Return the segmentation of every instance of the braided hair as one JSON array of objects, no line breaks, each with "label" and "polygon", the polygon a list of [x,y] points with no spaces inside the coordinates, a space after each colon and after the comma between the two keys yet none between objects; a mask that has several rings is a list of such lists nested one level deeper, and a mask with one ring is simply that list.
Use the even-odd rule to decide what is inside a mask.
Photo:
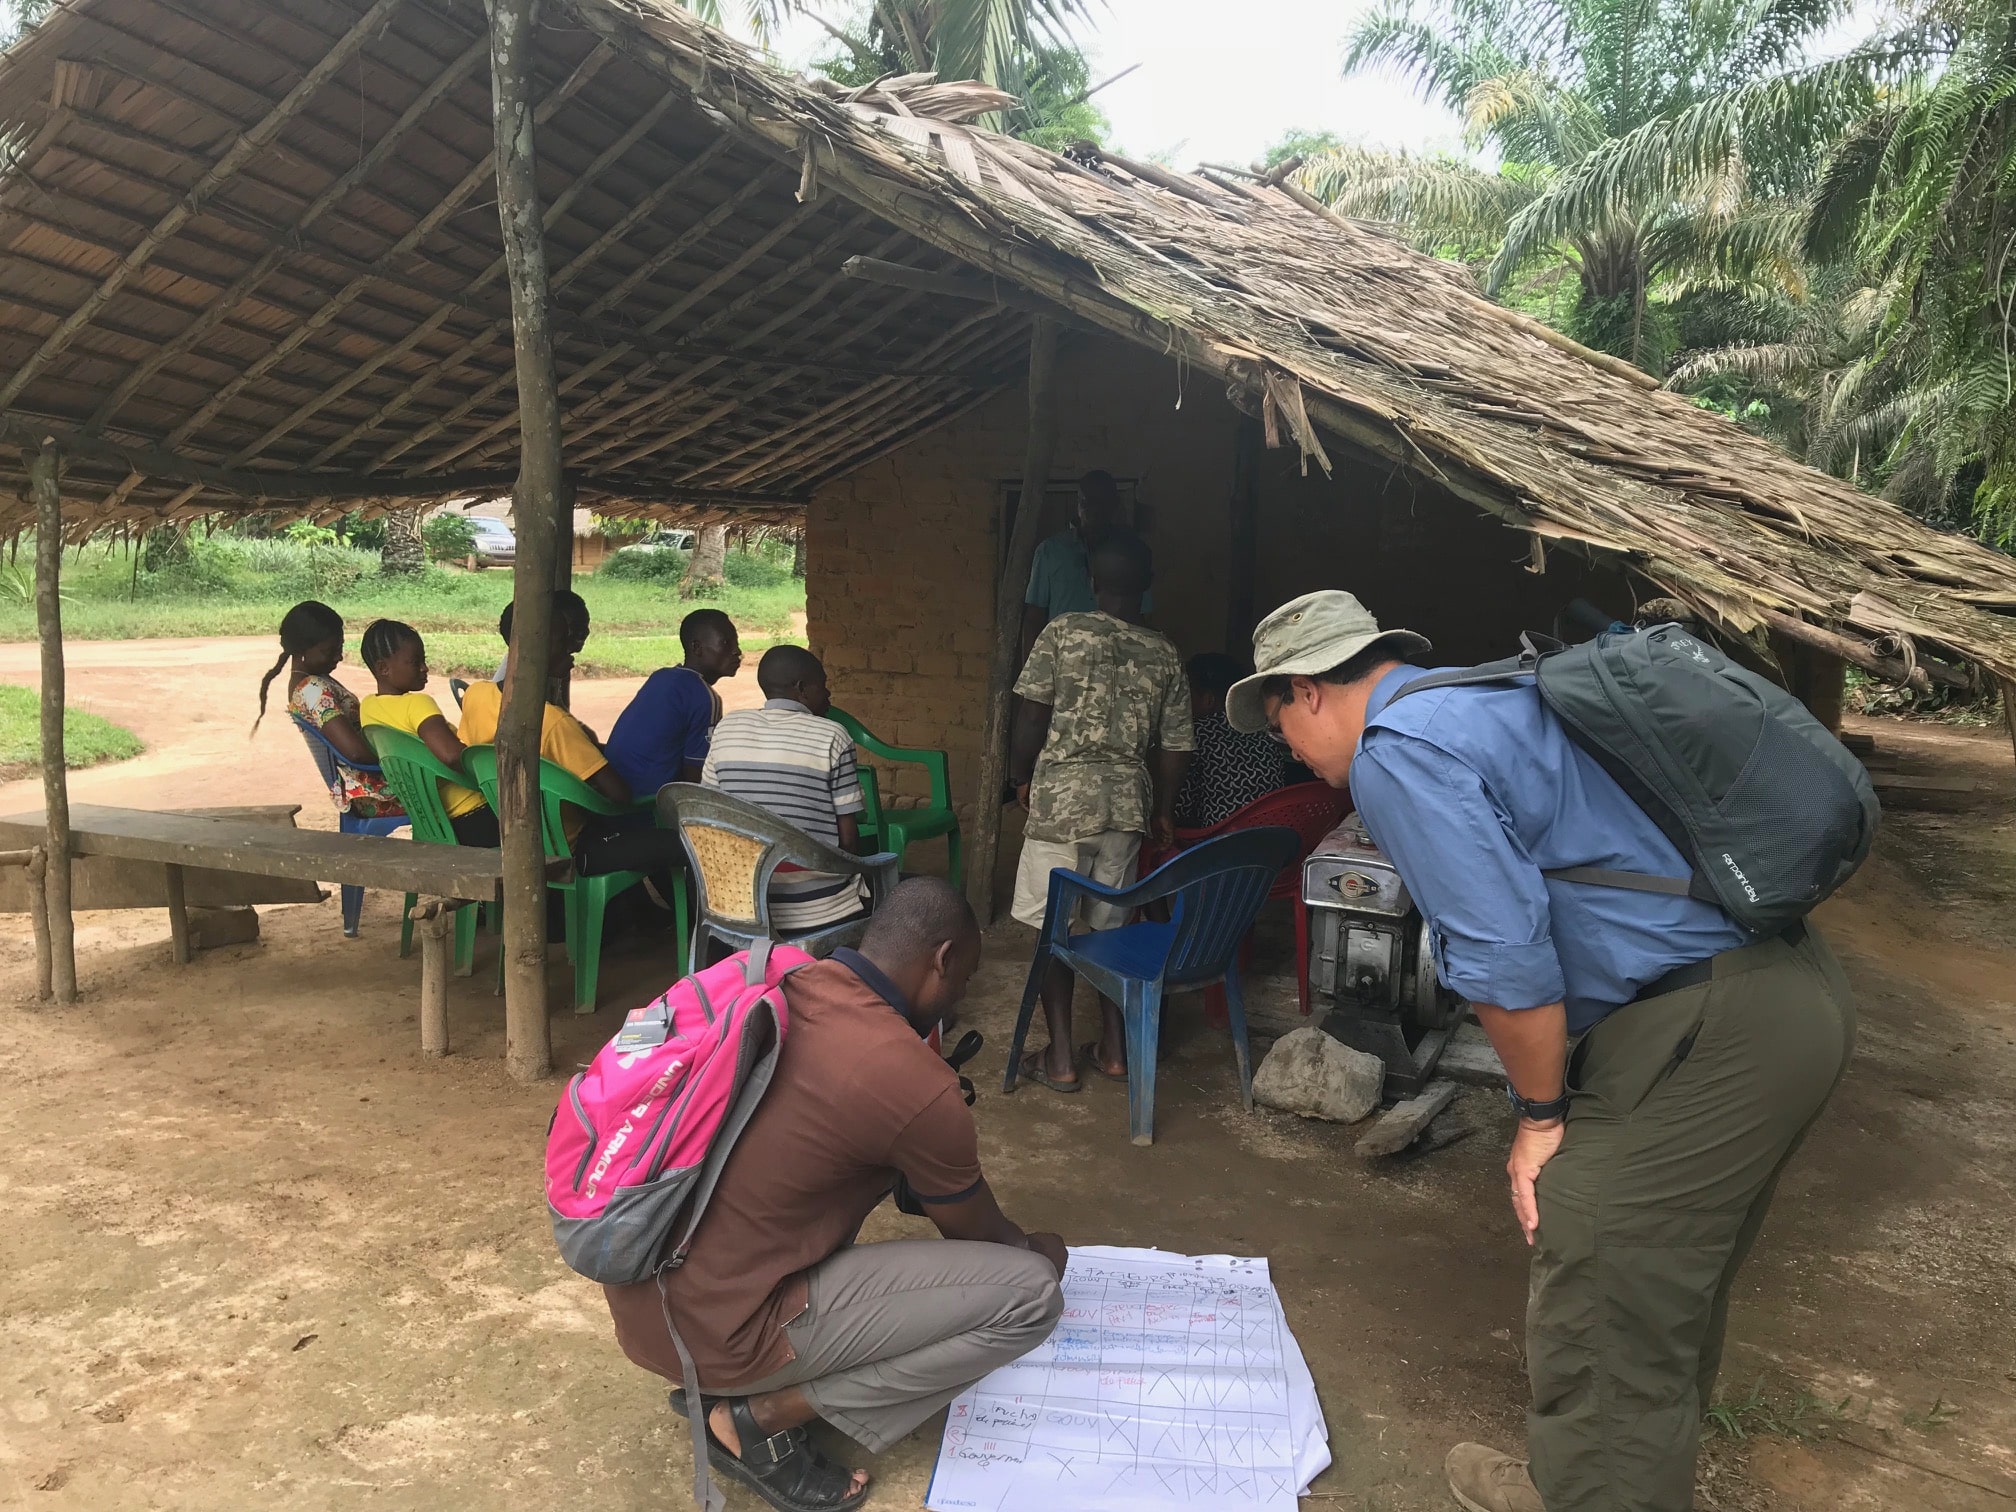
[{"label": "braided hair", "polygon": [[255,734],[266,711],[268,692],[271,683],[291,657],[299,656],[332,637],[341,637],[345,624],[337,611],[322,602],[310,600],[301,602],[288,611],[279,625],[280,655],[261,681],[259,692],[259,713],[252,728]]},{"label": "braided hair", "polygon": [[381,619],[373,622],[365,631],[360,645],[360,658],[366,668],[374,672],[379,663],[401,651],[405,646],[421,639],[419,632],[407,623],[388,619]]}]

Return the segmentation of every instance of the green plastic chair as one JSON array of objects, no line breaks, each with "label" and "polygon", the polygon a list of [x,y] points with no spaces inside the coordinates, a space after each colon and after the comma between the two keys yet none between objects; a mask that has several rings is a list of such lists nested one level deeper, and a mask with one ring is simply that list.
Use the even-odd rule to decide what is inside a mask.
[{"label": "green plastic chair", "polygon": [[963,864],[958,820],[950,799],[947,754],[941,751],[897,747],[880,740],[857,719],[838,707],[831,707],[827,716],[843,727],[861,750],[889,763],[922,765],[928,775],[931,789],[930,801],[923,807],[884,809],[875,772],[864,763],[859,770],[866,806],[858,824],[863,840],[874,842],[873,850],[895,853],[900,861],[911,843],[943,835],[948,839],[948,880],[954,887],[963,887]]},{"label": "green plastic chair", "polygon": [[[621,871],[592,876],[570,875],[570,880],[549,882],[549,886],[564,893],[566,950],[573,969],[575,1013],[586,1014],[595,1011],[604,914],[609,900],[645,880],[642,872]],[[563,767],[541,759],[541,826],[545,855],[550,859],[573,859],[564,824],[563,805],[568,803],[592,814],[613,815],[653,807],[649,797],[626,805],[614,803]],[[468,748],[463,764],[494,809],[499,805],[495,746],[481,745]],[[675,918],[675,977],[683,977],[687,971],[688,895],[684,874],[675,875],[672,901]]]},{"label": "green plastic chair", "polygon": [[[467,788],[471,784],[467,774],[441,763],[420,739],[404,732],[377,725],[365,725],[362,732],[378,756],[384,779],[398,797],[411,820],[413,840],[420,843],[459,845],[438,787],[442,779]],[[464,908],[455,911],[454,971],[457,976],[473,975],[478,909]],[[491,911],[492,929],[497,928],[496,898],[477,900]],[[402,935],[402,957],[409,952],[410,920],[407,933]],[[407,894],[406,911],[410,914],[415,895]]]}]

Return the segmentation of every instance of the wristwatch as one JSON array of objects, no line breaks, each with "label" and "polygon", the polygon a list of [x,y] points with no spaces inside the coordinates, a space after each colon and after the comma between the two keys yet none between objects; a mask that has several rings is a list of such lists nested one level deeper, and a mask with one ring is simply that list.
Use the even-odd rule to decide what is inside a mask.
[{"label": "wristwatch", "polygon": [[1517,1116],[1530,1121],[1545,1123],[1564,1119],[1569,1109],[1570,1099],[1566,1092],[1554,1099],[1543,1102],[1529,1099],[1521,1095],[1508,1079],[1506,1090],[1508,1101]]}]

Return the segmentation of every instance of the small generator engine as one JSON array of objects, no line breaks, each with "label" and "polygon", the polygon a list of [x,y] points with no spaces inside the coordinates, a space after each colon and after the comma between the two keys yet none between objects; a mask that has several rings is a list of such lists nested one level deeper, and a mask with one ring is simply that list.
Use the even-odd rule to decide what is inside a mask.
[{"label": "small generator engine", "polygon": [[1387,1062],[1387,1092],[1411,1097],[1429,1081],[1449,1039],[1468,1012],[1466,1002],[1440,985],[1431,957],[1428,926],[1392,862],[1378,850],[1354,811],[1319,843],[1303,865],[1303,899],[1311,913],[1309,977],[1314,1008],[1328,1009],[1321,1028],[1343,1043]]}]

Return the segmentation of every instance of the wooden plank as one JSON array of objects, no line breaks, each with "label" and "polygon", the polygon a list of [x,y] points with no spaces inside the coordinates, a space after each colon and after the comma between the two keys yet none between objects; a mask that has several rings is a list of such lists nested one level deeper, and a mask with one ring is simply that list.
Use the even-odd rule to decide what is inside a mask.
[{"label": "wooden plank", "polygon": [[1870,771],[1870,781],[1879,790],[1916,791],[1954,793],[1971,793],[1978,790],[1978,783],[1972,778],[1912,774],[1878,771]]},{"label": "wooden plank", "polygon": [[[249,820],[214,818],[94,805],[77,805],[72,810],[72,839],[77,852],[264,876],[359,885],[374,889],[486,900],[492,897],[503,872],[498,852],[467,847],[422,845],[392,838],[281,829]],[[40,814],[19,814],[0,819],[0,825],[41,825]]]},{"label": "wooden plank", "polygon": [[1398,1153],[1412,1143],[1454,1098],[1459,1087],[1453,1080],[1437,1079],[1414,1098],[1399,1103],[1382,1115],[1356,1145],[1355,1152],[1361,1159],[1374,1159]]},{"label": "wooden plank", "polygon": [[[164,864],[127,860],[108,856],[80,856],[72,859],[72,911],[164,908],[168,899]],[[316,903],[326,895],[311,881],[266,877],[184,866],[185,893],[190,908],[225,908],[264,904]],[[299,804],[182,809],[174,812],[205,817],[242,818],[276,826],[290,834]],[[0,871],[0,914],[37,913],[31,888],[16,873]],[[41,845],[40,830],[0,820],[0,844]]]}]

